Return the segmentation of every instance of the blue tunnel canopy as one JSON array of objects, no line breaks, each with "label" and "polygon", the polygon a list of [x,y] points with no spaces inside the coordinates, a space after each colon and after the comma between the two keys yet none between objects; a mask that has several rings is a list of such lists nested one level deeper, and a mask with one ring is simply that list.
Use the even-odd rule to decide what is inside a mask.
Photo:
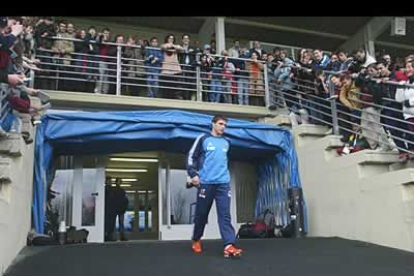
[{"label": "blue tunnel canopy", "polygon": [[[35,157],[35,169],[33,211],[35,230],[43,234],[45,217],[44,207],[45,201],[45,189],[49,179],[53,156],[64,155],[73,155],[106,154],[126,152],[134,152],[158,150],[172,152],[187,153],[197,136],[211,131],[211,121],[213,116],[197,113],[173,110],[155,111],[84,112],[49,113],[44,116],[36,134]],[[297,159],[291,134],[288,130],[275,126],[235,119],[229,119],[225,134],[231,143],[230,159],[251,162],[257,162],[270,159],[285,163],[280,168],[290,176],[288,180],[289,187],[300,187]]]}]

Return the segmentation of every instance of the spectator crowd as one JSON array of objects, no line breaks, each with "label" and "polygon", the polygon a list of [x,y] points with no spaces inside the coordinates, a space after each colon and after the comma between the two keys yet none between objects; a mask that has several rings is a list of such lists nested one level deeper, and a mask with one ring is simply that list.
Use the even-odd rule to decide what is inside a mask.
[{"label": "spectator crowd", "polygon": [[234,40],[230,49],[216,53],[215,40],[201,47],[197,40],[193,43],[189,34],[182,34],[180,43],[172,33],[163,38],[152,37],[148,40],[120,34],[113,36],[109,27],[98,30],[93,26],[83,29],[76,29],[72,23],[64,21],[55,22],[51,17],[1,17],[0,75],[2,83],[8,83],[7,99],[14,110],[35,116],[49,107],[47,94],[41,90],[29,88],[30,72],[36,71],[35,87],[47,90],[58,90],[107,94],[116,94],[117,88],[122,95],[141,96],[187,100],[196,100],[198,90],[203,101],[233,104],[265,106],[265,79],[267,79],[270,93],[269,108],[288,107],[292,124],[310,123],[332,126],[332,101],[336,102],[340,132],[348,146],[342,153],[357,151],[364,148],[389,150],[396,145],[402,160],[406,160],[414,149],[412,133],[414,129],[414,89],[402,85],[414,83],[413,55],[406,56],[404,64],[397,64],[388,53],[373,57],[363,47],[350,53],[342,50],[329,54],[320,49],[300,49],[295,56],[289,56],[287,50],[276,47],[270,52],[266,52],[258,41],[254,41],[251,49],[241,46],[239,40]]}]

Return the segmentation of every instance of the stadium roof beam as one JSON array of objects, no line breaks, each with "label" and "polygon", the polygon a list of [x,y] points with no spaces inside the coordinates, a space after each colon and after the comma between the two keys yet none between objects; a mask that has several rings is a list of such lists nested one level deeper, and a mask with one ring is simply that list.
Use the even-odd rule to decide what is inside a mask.
[{"label": "stadium roof beam", "polygon": [[410,45],[406,44],[396,43],[384,41],[375,41],[375,44],[377,44],[381,46],[385,46],[394,48],[408,50],[412,50],[414,49],[414,45]]},{"label": "stadium roof beam", "polygon": [[[281,25],[265,23],[247,20],[231,18],[232,17],[226,17],[225,22],[231,24],[242,25],[261,28],[266,29],[270,29],[282,31],[292,32],[305,34],[309,34],[323,37],[340,39],[345,40],[349,38],[349,36],[318,31],[294,27],[285,26]],[[201,17],[194,17],[197,18],[203,18]]]},{"label": "stadium roof beam", "polygon": [[387,27],[391,24],[392,17],[373,17],[370,21],[357,31],[357,33],[351,37],[344,43],[338,48],[350,51],[358,48],[364,45],[366,50],[373,56],[375,52],[374,41],[380,34],[384,32]]}]

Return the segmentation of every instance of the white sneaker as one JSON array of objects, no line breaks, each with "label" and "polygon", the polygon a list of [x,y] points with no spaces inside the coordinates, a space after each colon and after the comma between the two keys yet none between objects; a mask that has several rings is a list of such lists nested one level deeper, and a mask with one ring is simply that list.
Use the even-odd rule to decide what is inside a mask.
[{"label": "white sneaker", "polygon": [[0,138],[7,138],[8,137],[8,133],[4,130],[3,129],[0,125]]},{"label": "white sneaker", "polygon": [[385,146],[380,146],[378,147],[373,151],[378,152],[387,152],[393,150],[389,147]]},{"label": "white sneaker", "polygon": [[50,102],[47,103],[43,105],[42,104],[42,109],[45,110],[50,109],[52,106]]},{"label": "white sneaker", "polygon": [[50,99],[50,98],[49,94],[46,93],[40,90],[36,90],[36,96],[40,99],[42,103],[47,103]]}]

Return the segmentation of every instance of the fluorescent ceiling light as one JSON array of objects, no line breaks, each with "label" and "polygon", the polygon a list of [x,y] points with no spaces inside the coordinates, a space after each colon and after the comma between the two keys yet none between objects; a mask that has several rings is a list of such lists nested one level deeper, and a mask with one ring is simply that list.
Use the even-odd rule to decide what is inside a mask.
[{"label": "fluorescent ceiling light", "polygon": [[[126,178],[122,178],[121,181],[124,182],[133,182],[138,181],[138,179]],[[115,182],[116,180],[116,178],[111,178],[111,181]]]},{"label": "fluorescent ceiling light", "polygon": [[[130,187],[133,185],[129,184],[121,184],[120,187]],[[110,186],[115,187],[116,187],[116,184],[113,184]]]},{"label": "fluorescent ceiling light", "polygon": [[115,161],[130,162],[151,162],[155,163],[158,162],[158,159],[154,159],[150,158],[146,159],[142,158],[123,158],[113,157],[115,158],[110,158],[111,161]]},{"label": "fluorescent ceiling light", "polygon": [[148,172],[148,170],[146,169],[122,169],[112,168],[108,168],[106,169],[105,170],[105,171],[110,172]]},{"label": "fluorescent ceiling light", "polygon": [[127,190],[126,193],[136,193],[136,191],[131,190]]}]

